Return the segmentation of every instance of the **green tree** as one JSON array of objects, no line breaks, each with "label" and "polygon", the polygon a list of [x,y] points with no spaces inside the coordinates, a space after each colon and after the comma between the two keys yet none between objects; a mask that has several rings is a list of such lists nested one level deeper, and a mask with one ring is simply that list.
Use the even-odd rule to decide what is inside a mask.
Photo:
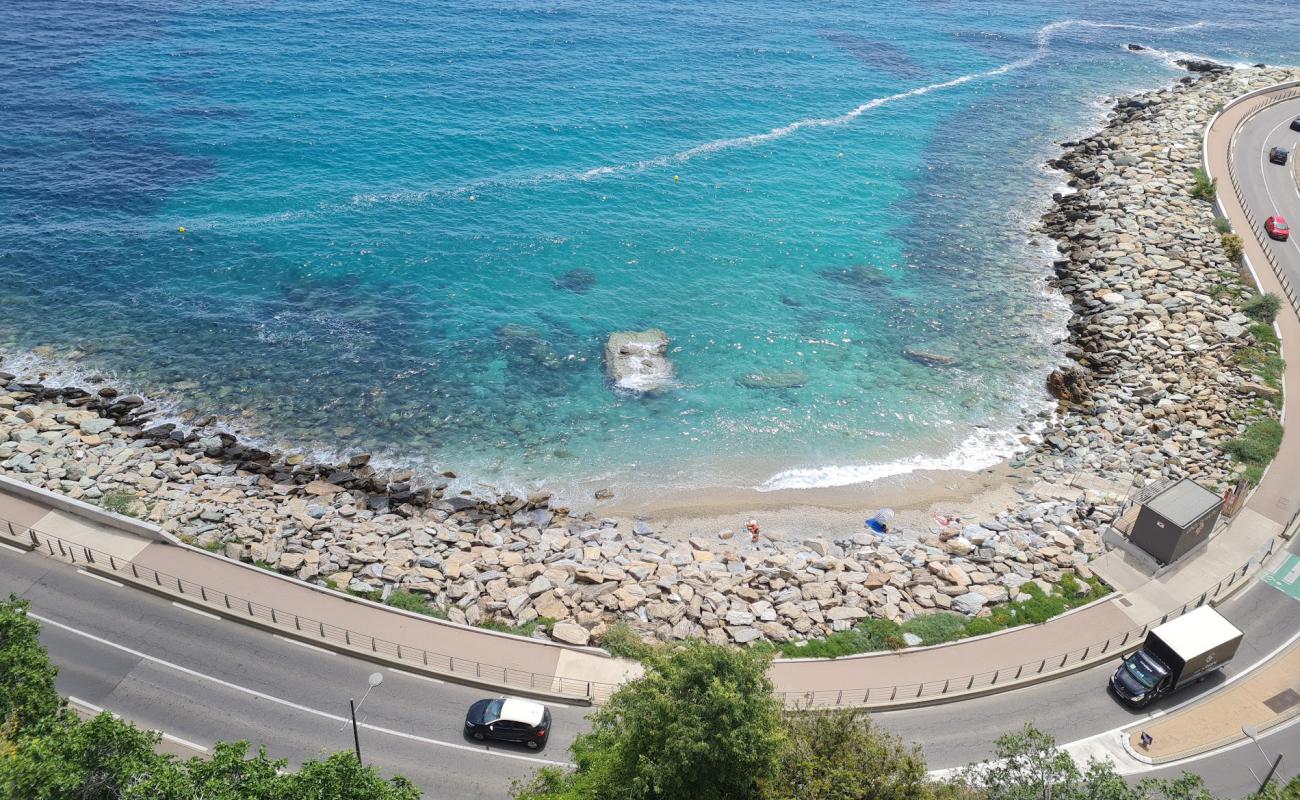
[{"label": "green tree", "polygon": [[9,731],[11,736],[54,721],[60,714],[63,704],[54,684],[56,671],[50,664],[44,648],[39,644],[39,623],[26,615],[30,604],[10,593],[7,600],[0,602],[0,726]]},{"label": "green tree", "polygon": [[58,725],[45,726],[37,733],[19,737],[14,743],[14,751],[0,763],[0,797],[30,800],[115,800],[136,796],[131,791],[137,783],[171,784],[178,765],[172,759],[155,753],[158,734],[139,730],[130,724],[103,713],[84,723],[71,718]]},{"label": "green tree", "polygon": [[578,769],[570,774],[544,769],[526,784],[515,786],[514,796],[520,800],[560,800],[567,797],[588,800],[740,800],[758,797],[759,784],[773,775],[777,754],[783,746],[782,713],[765,672],[771,657],[766,653],[695,642],[649,658],[645,675],[623,686],[591,718],[593,730],[578,737],[571,748]]},{"label": "green tree", "polygon": [[1144,779],[1134,786],[1128,784],[1108,762],[1090,761],[1082,769],[1067,752],[1060,750],[1052,736],[1027,723],[1023,730],[1002,735],[995,741],[995,760],[969,766],[956,780],[958,789],[973,797],[991,800],[1215,800],[1199,776],[1187,772],[1175,779]]},{"label": "green tree", "polygon": [[785,744],[779,755],[774,778],[764,784],[762,795],[766,800],[926,800],[934,795],[934,786],[927,778],[924,758],[918,746],[906,747],[898,737],[873,727],[864,712],[848,710],[825,714],[804,712],[787,716]]},{"label": "green tree", "polygon": [[373,767],[362,766],[352,754],[347,752],[335,752],[323,760],[305,762],[299,771],[284,776],[275,796],[279,800],[411,800],[420,800],[420,792],[410,781],[399,776],[389,780],[384,780]]}]

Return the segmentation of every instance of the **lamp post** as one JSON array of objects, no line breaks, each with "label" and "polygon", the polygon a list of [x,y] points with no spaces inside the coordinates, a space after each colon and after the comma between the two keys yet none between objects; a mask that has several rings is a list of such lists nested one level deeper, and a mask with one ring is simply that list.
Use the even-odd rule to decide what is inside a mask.
[{"label": "lamp post", "polygon": [[352,698],[349,699],[352,726],[354,738],[354,745],[357,758],[359,764],[363,764],[359,739],[358,725],[356,717],[356,712],[362,705],[372,689],[381,684],[383,680],[383,675],[377,671],[369,675],[368,680],[368,687],[360,702],[354,702]]},{"label": "lamp post", "polygon": [[[1253,725],[1244,724],[1241,729],[1243,734],[1255,743],[1265,761],[1269,765],[1269,769],[1262,781],[1256,794],[1262,793],[1276,771],[1282,759],[1283,754],[1279,753],[1276,759],[1270,759],[1258,740],[1258,731]],[[1252,769],[1248,767],[1253,777],[1259,779]]]}]

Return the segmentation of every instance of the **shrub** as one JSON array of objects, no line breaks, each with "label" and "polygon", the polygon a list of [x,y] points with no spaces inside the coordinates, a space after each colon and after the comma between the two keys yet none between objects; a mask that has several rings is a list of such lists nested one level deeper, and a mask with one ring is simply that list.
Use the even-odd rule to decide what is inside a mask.
[{"label": "shrub", "polygon": [[1230,440],[1223,445],[1223,450],[1249,466],[1259,469],[1251,474],[1262,475],[1263,469],[1274,457],[1279,449],[1283,434],[1283,428],[1276,420],[1266,419],[1253,422],[1240,437]]},{"label": "shrub", "polygon": [[1260,323],[1271,324],[1276,317],[1281,307],[1281,301],[1278,295],[1271,293],[1267,293],[1260,295],[1256,295],[1244,303],[1241,310],[1244,314]]},{"label": "shrub", "polygon": [[1280,342],[1272,325],[1261,323],[1257,323],[1249,326],[1248,330],[1253,338],[1263,345],[1271,347],[1278,347]]},{"label": "shrub", "polygon": [[1208,201],[1212,201],[1215,197],[1217,185],[1217,179],[1211,180],[1208,175],[1203,169],[1198,168],[1193,172],[1194,184],[1189,193],[1191,197]]},{"label": "shrub", "polygon": [[392,592],[385,602],[389,606],[403,610],[433,617],[440,617],[445,618],[445,612],[435,607],[423,595],[403,589],[399,589]]},{"label": "shrub", "polygon": [[904,632],[913,634],[922,638],[922,645],[933,645],[955,640],[962,637],[968,624],[967,620],[962,615],[948,612],[933,613],[915,617],[902,624]]},{"label": "shrub", "polygon": [[1221,234],[1226,234],[1231,233],[1232,229],[1230,221],[1223,217],[1216,217],[1213,222],[1214,229]]},{"label": "shrub", "polygon": [[1232,264],[1239,264],[1243,256],[1243,242],[1240,236],[1232,233],[1224,233],[1221,238],[1221,242],[1225,255]]},{"label": "shrub", "polygon": [[655,646],[644,641],[636,631],[628,624],[620,621],[610,625],[600,637],[600,645],[612,655],[641,661],[645,661],[652,656],[655,651]]},{"label": "shrub", "polygon": [[101,507],[108,511],[126,516],[135,516],[131,509],[135,496],[128,492],[114,489],[109,491],[104,494],[101,500]]}]

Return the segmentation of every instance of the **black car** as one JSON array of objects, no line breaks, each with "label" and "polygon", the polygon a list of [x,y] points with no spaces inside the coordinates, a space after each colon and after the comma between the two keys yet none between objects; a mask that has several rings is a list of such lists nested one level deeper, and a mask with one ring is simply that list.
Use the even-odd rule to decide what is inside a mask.
[{"label": "black car", "polygon": [[1298,116],[1292,120],[1290,124],[1290,128],[1295,131],[1300,131],[1300,116]]},{"label": "black car", "polygon": [[1289,151],[1282,147],[1278,146],[1273,146],[1269,152],[1269,161],[1274,164],[1284,165],[1288,162]]},{"label": "black car", "polygon": [[499,697],[501,698],[479,700],[472,705],[466,715],[465,734],[477,740],[490,739],[522,743],[532,749],[539,749],[545,745],[551,725],[551,714],[543,704],[516,698]]}]

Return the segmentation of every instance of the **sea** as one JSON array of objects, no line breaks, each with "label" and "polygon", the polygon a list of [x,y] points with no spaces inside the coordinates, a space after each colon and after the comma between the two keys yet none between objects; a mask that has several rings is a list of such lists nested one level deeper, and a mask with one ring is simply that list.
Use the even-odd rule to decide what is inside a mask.
[{"label": "sea", "polygon": [[[1099,124],[1115,97],[1168,85],[1183,76],[1177,57],[1213,58],[1230,64],[1294,63],[1300,7],[1279,3],[955,0],[807,3],[794,0],[439,0],[184,0],[8,0],[0,19],[0,369],[78,383],[109,382],[160,398],[160,419],[218,415],[221,425],[263,443],[330,460],[358,451],[427,476],[450,469],[464,485],[587,496],[592,487],[656,494],[690,487],[793,488],[858,484],[921,469],[982,469],[1015,451],[1045,412],[1044,376],[1061,360],[1067,308],[1047,285],[1054,250],[1033,229],[1063,180],[1043,163]],[[612,331],[664,330],[675,379],[652,393],[627,392],[611,384],[602,353]],[[917,360],[908,350],[942,355],[953,363]]]}]

